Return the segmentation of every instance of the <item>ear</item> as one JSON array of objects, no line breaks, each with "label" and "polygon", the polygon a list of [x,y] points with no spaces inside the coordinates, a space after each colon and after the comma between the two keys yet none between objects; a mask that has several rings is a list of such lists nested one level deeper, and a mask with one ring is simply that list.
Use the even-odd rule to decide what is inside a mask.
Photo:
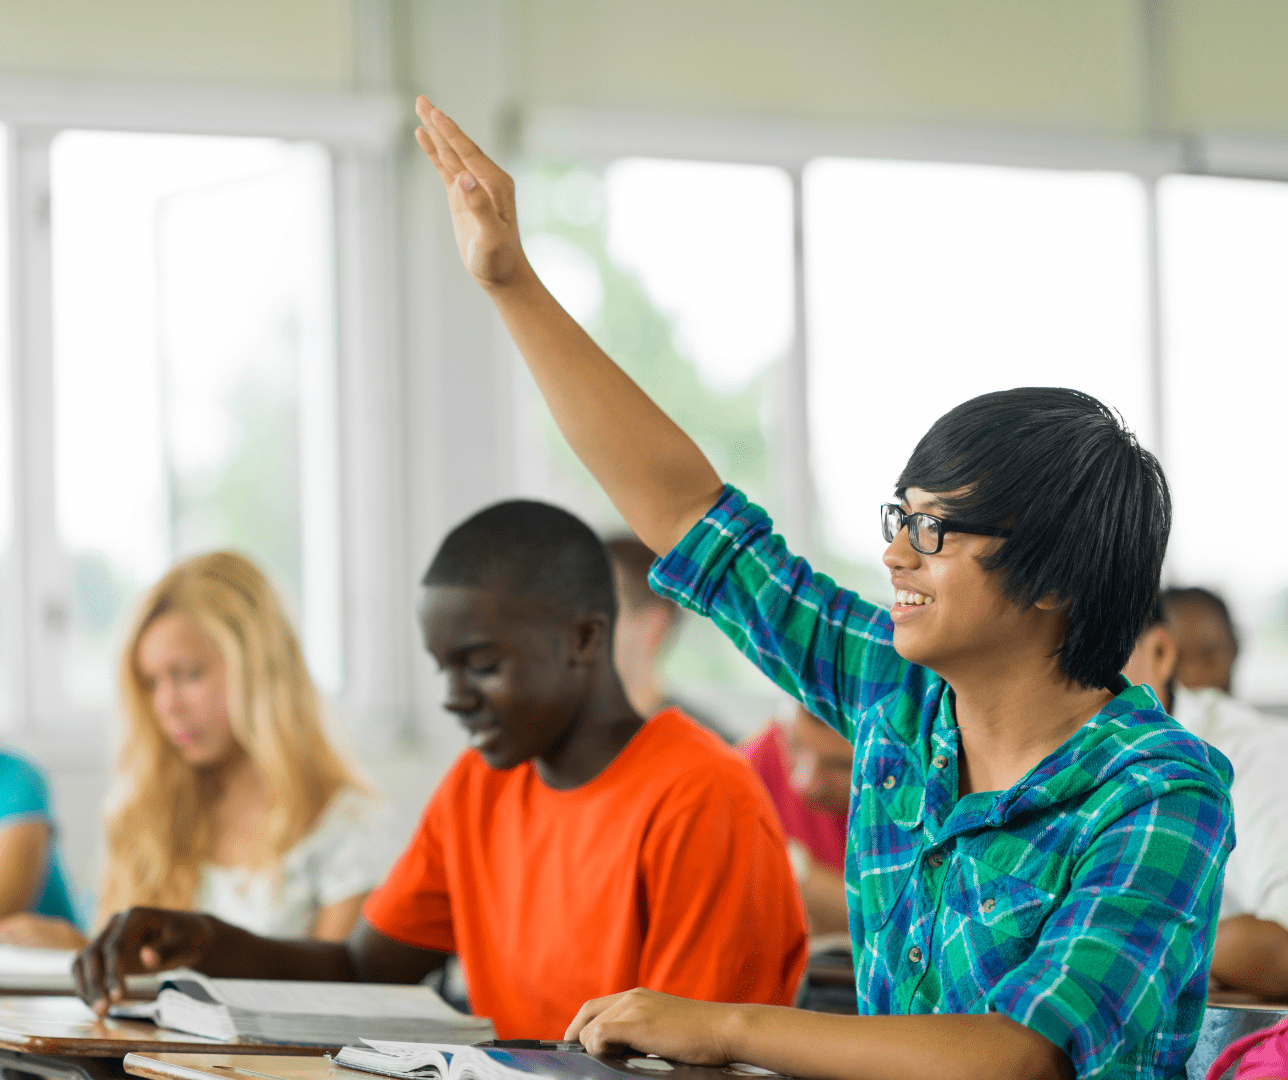
[{"label": "ear", "polygon": [[595,663],[601,655],[607,655],[610,637],[608,617],[602,613],[594,612],[586,612],[573,620],[569,627],[571,642],[570,658],[573,663],[587,665]]},{"label": "ear", "polygon": [[1060,599],[1057,593],[1053,591],[1043,596],[1034,603],[1034,607],[1044,611],[1052,611],[1059,610],[1066,606],[1065,602]]},{"label": "ear", "polygon": [[1153,665],[1161,685],[1166,686],[1174,676],[1179,657],[1179,649],[1174,635],[1166,624],[1159,624],[1150,631],[1154,635],[1151,644],[1153,655]]},{"label": "ear", "polygon": [[660,605],[650,605],[643,614],[645,629],[645,638],[650,652],[655,654],[661,650],[675,625],[675,621],[667,610]]}]

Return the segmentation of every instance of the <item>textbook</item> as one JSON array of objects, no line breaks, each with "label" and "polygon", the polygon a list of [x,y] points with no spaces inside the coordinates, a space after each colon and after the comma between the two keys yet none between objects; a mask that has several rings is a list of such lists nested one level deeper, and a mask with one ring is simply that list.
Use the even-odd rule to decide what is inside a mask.
[{"label": "textbook", "polygon": [[340,1046],[369,1037],[389,1039],[429,1039],[468,1044],[496,1037],[491,1020],[457,1012],[434,991],[426,986],[212,978],[190,970],[165,981],[150,1012],[157,1025],[214,1039],[327,1046]]},{"label": "textbook", "polygon": [[[386,1076],[416,1080],[518,1080],[538,1076],[554,1080],[622,1080],[623,1074],[632,1075],[632,1069],[618,1069],[583,1052],[483,1046],[465,1046],[436,1043],[393,1042],[364,1038],[365,1047],[346,1046],[331,1058],[335,1065]],[[655,1058],[623,1059],[625,1066],[646,1062],[651,1070],[671,1072],[674,1066]]]},{"label": "textbook", "polygon": [[[10,991],[76,994],[76,986],[72,971],[72,965],[77,954],[75,950],[24,947],[0,943],[0,992]],[[127,976],[129,997],[154,996],[164,977],[153,974]]]}]

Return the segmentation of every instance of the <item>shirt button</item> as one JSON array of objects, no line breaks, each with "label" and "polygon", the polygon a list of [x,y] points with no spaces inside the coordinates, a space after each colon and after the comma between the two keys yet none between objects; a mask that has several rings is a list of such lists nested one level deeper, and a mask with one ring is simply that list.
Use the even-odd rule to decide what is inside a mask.
[{"label": "shirt button", "polygon": [[989,898],[983,901],[981,905],[982,911],[985,913],[991,913],[995,907],[995,899]]},{"label": "shirt button", "polygon": [[948,761],[947,757],[943,755],[937,755],[932,760],[933,766],[937,769],[942,769],[946,768]]},{"label": "shirt button", "polygon": [[893,788],[896,784],[896,778],[892,775],[885,777],[883,783],[883,787],[888,790]]},{"label": "shirt button", "polygon": [[929,865],[934,868],[938,868],[942,866],[944,861],[942,855],[936,853],[929,856],[928,861]]},{"label": "shirt button", "polygon": [[914,946],[909,950],[908,957],[909,961],[915,964],[919,964],[922,959],[922,953],[920,949]]}]

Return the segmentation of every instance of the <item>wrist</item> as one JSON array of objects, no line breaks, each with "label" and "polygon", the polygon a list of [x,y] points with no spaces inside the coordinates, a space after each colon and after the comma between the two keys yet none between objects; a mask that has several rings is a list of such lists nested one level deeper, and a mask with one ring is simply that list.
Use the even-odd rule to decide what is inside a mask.
[{"label": "wrist", "polygon": [[718,1051],[726,1062],[745,1060],[754,1021],[754,1009],[742,1004],[724,1005],[715,1027],[715,1034]]},{"label": "wrist", "polygon": [[480,282],[486,294],[497,304],[519,300],[530,299],[533,295],[548,292],[525,255],[521,254],[519,260],[513,271],[500,281],[484,281]]}]

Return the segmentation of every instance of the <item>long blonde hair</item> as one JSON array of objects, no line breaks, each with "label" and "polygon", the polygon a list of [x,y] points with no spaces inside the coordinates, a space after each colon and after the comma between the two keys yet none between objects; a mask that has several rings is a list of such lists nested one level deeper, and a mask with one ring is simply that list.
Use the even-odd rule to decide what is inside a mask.
[{"label": "long blonde hair", "polygon": [[158,618],[177,611],[191,616],[214,641],[225,662],[228,712],[232,733],[260,773],[272,799],[265,827],[266,845],[276,861],[307,833],[333,796],[344,786],[361,786],[324,733],[319,696],[307,670],[295,632],[267,578],[249,559],[234,553],[216,552],[178,563],[147,594],[136,613],[119,666],[124,726],[118,757],[119,796],[108,820],[108,861],[100,907],[102,917],[136,904],[180,908],[191,907],[212,843],[212,828],[207,809],[214,794],[213,781],[187,764],[163,734],[137,666],[139,640]]}]

